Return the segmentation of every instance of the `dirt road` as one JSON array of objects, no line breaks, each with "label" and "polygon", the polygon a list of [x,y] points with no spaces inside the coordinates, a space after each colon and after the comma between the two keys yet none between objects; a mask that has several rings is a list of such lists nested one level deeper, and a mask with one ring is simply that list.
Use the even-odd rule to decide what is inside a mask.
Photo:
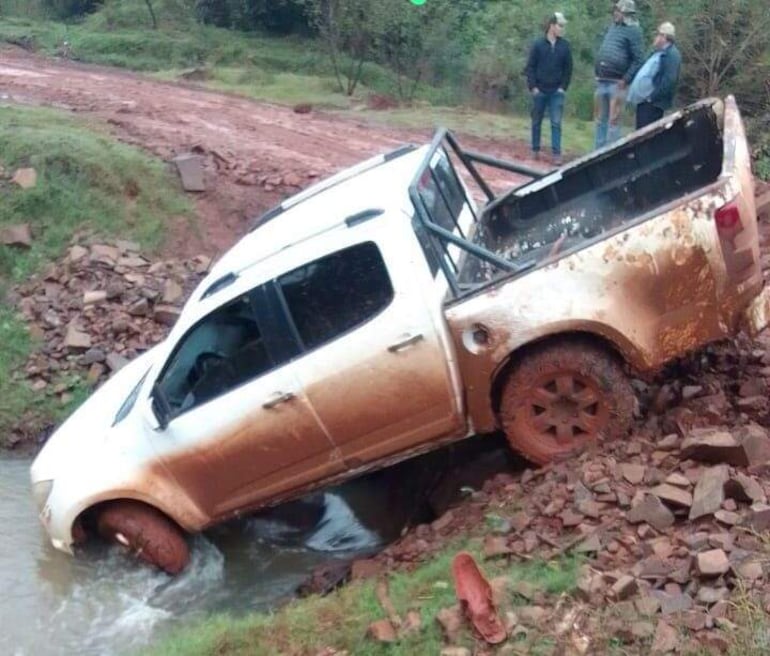
[{"label": "dirt road", "polygon": [[[60,107],[108,124],[117,139],[141,147],[166,160],[191,149],[207,155],[210,190],[196,197],[201,223],[201,236],[191,240],[188,230],[171,235],[167,248],[173,253],[187,256],[202,252],[213,256],[230,246],[249,227],[251,219],[302,187],[371,155],[388,151],[406,142],[424,142],[430,138],[430,129],[423,132],[384,128],[315,111],[305,114],[296,113],[289,107],[255,102],[241,97],[208,91],[193,86],[162,82],[120,70],[42,58],[17,48],[0,49],[0,100]],[[521,155],[522,145],[470,139],[471,146],[509,158]]]}]

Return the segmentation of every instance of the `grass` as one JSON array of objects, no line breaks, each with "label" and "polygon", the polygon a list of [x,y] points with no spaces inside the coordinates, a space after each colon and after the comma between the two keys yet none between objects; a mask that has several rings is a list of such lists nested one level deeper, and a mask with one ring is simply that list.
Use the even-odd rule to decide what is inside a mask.
[{"label": "grass", "polygon": [[[376,643],[365,635],[369,623],[387,617],[377,600],[374,582],[354,582],[327,596],[298,600],[271,614],[254,614],[239,618],[224,616],[211,617],[194,627],[185,627],[168,636],[148,653],[168,655],[234,655],[315,654],[325,648],[331,648],[362,656],[410,656],[414,654],[438,654],[444,645],[444,638],[435,617],[439,610],[456,604],[450,571],[451,560],[460,549],[467,548],[481,562],[478,542],[474,540],[453,543],[436,557],[409,573],[397,573],[389,577],[389,596],[402,619],[409,610],[420,610],[421,630],[390,645]],[[579,562],[572,557],[552,563],[536,562],[522,564],[491,561],[482,565],[487,577],[506,576],[511,582],[524,581],[549,594],[556,595],[569,592],[575,588]],[[547,653],[549,640],[543,639],[532,645],[530,653]],[[473,647],[474,639],[467,627],[460,636],[459,645]],[[507,600],[513,608],[528,603],[511,592]]]},{"label": "grass", "polygon": [[[0,288],[28,278],[44,266],[60,257],[77,234],[88,234],[98,238],[118,237],[137,241],[150,253],[162,243],[166,219],[190,214],[191,208],[163,163],[152,159],[137,149],[116,142],[106,134],[62,112],[29,107],[0,106],[0,165],[5,171],[5,177],[0,178],[0,227],[28,223],[34,237],[29,250],[0,245]],[[21,417],[30,431],[41,428],[45,423],[58,420],[84,398],[87,392],[78,377],[56,380],[50,389],[62,384],[73,397],[64,406],[54,392],[33,392],[24,380],[15,378],[35,345],[30,339],[26,325],[8,306],[0,303],[0,401],[0,442],[6,441],[10,426],[18,424]],[[38,177],[36,187],[23,190],[8,178],[17,168],[34,167]]]}]

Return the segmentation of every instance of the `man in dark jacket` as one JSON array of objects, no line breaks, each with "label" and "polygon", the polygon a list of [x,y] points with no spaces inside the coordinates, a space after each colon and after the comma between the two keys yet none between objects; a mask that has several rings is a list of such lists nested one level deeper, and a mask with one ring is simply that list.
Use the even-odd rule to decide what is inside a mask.
[{"label": "man in dark jacket", "polygon": [[614,6],[612,23],[605,34],[598,52],[595,69],[597,84],[595,95],[595,117],[596,125],[595,146],[599,148],[620,138],[622,115],[625,102],[625,91],[642,64],[644,57],[644,51],[642,31],[636,18],[636,9],[634,0],[619,0]]},{"label": "man in dark jacket", "polygon": [[652,91],[638,103],[636,109],[636,128],[639,129],[661,118],[666,110],[672,106],[679,78],[681,66],[681,55],[675,44],[675,29],[673,24],[669,22],[664,22],[659,27],[653,44],[656,51],[649,58],[658,57],[657,70],[652,78]]},{"label": "man in dark jacket", "polygon": [[531,47],[526,68],[527,82],[532,98],[532,150],[534,159],[540,159],[541,127],[546,109],[548,109],[551,128],[551,145],[554,164],[561,165],[561,124],[564,106],[565,94],[570,82],[572,73],[572,58],[569,44],[562,36],[567,19],[560,12],[556,12],[548,19],[544,36],[537,39]]}]

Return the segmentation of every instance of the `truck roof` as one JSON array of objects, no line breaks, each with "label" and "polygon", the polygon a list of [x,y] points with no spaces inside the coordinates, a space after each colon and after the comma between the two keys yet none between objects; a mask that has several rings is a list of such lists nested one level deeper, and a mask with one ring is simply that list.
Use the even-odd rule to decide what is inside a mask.
[{"label": "truck roof", "polygon": [[282,250],[343,224],[349,217],[371,209],[384,210],[401,209],[409,205],[408,187],[427,150],[426,146],[420,148],[400,149],[391,155],[381,155],[343,171],[297,194],[266,214],[266,218],[224,254],[201,284],[196,296],[229,274],[235,274]]}]

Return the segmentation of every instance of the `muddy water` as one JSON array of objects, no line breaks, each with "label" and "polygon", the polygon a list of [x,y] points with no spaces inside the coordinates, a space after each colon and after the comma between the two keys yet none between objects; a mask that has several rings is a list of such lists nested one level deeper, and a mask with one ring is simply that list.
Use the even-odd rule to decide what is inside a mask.
[{"label": "muddy water", "polygon": [[390,503],[381,485],[363,480],[319,496],[319,504],[301,529],[289,526],[277,515],[235,522],[193,539],[192,564],[181,577],[173,579],[128,560],[117,548],[100,546],[91,549],[83,557],[73,558],[55,551],[46,540],[38,522],[29,489],[28,476],[29,460],[0,457],[0,654],[14,656],[61,654],[112,654],[129,652],[146,645],[170,629],[217,611],[243,612],[273,606],[291,594],[315,566],[359,552],[372,551],[397,526],[382,526],[376,531],[366,527],[350,509],[364,495],[367,507],[379,512]]}]

